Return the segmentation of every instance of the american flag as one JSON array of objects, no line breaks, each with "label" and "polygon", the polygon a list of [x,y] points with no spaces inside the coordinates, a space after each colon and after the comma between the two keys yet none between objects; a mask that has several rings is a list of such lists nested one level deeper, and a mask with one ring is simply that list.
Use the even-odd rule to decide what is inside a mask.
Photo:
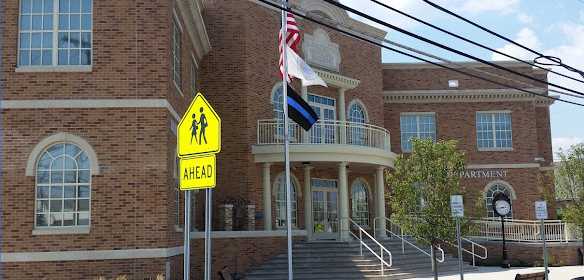
[{"label": "american flag", "polygon": [[[299,28],[293,14],[286,12],[287,32],[286,43],[294,52],[298,53],[298,47],[301,41]],[[283,49],[282,33],[280,30],[279,35],[279,47],[280,55],[279,62],[280,72],[280,76],[283,77],[284,73]]]}]

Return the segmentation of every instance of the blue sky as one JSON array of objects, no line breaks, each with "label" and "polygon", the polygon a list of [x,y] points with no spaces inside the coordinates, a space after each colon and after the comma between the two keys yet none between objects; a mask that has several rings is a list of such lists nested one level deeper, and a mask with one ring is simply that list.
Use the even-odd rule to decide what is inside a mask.
[{"label": "blue sky", "polygon": [[[433,0],[437,3],[514,40],[546,54],[561,57],[566,64],[584,70],[584,0]],[[521,49],[443,13],[426,4],[421,0],[380,0],[384,3],[419,17],[427,21],[511,55],[525,59],[534,59],[531,54]],[[341,0],[347,5],[416,33],[485,59],[494,60],[506,60],[500,56],[440,33],[366,0]],[[557,102],[551,108],[552,134],[554,151],[567,148],[573,144],[584,141],[584,107]],[[464,61],[467,59],[390,30],[387,38],[452,60]],[[584,92],[584,84],[572,81],[554,74],[549,74],[550,81],[569,88]],[[415,62],[415,60],[387,51],[383,55],[383,62]],[[557,71],[584,79],[574,74],[557,67]],[[584,99],[561,97],[583,103]]]}]

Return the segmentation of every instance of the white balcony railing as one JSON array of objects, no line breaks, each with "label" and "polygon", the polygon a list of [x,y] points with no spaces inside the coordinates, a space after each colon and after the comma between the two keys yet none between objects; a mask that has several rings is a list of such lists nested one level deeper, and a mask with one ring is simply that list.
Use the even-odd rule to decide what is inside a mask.
[{"label": "white balcony railing", "polygon": [[[518,242],[538,243],[542,242],[540,221],[507,219],[505,223],[505,236],[506,240]],[[577,241],[579,237],[578,231],[575,227],[560,220],[548,220],[543,223],[547,242],[566,242]],[[471,234],[473,238],[492,240],[502,240],[501,222],[500,219],[483,219],[475,221],[478,226],[477,232]]]},{"label": "white balcony railing", "polygon": [[[310,131],[306,131],[297,124],[291,121],[289,129],[290,140],[290,144],[332,144],[351,145],[382,149],[390,152],[390,135],[387,129],[375,125],[349,122],[321,120],[314,124]],[[267,120],[259,120],[257,129],[258,133],[258,144],[283,144],[284,140],[284,125],[282,120],[273,119]]]}]

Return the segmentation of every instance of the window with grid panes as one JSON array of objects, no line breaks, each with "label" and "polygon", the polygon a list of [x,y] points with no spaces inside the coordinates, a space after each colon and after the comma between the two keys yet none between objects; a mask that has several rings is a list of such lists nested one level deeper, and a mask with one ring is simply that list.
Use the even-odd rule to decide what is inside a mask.
[{"label": "window with grid panes", "polygon": [[20,0],[18,67],[31,66],[54,66],[77,65],[92,65],[92,15],[93,9],[92,0]]},{"label": "window with grid panes", "polygon": [[402,151],[405,152],[411,152],[412,148],[411,140],[414,138],[421,139],[433,139],[433,141],[436,141],[436,128],[435,113],[407,113],[400,116],[401,143]]},{"label": "window with grid panes", "polygon": [[507,150],[512,149],[512,127],[511,112],[477,112],[476,117],[477,145],[479,150]]},{"label": "window with grid panes", "polygon": [[50,147],[45,151],[37,162],[36,179],[36,203],[35,228],[57,228],[83,226],[88,226],[90,222],[91,176],[90,164],[89,159],[86,153],[76,145],[68,143],[59,143]]}]

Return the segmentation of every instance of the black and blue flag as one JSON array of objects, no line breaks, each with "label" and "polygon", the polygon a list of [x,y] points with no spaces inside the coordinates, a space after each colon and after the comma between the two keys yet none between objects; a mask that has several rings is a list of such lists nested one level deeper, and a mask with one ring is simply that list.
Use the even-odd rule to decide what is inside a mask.
[{"label": "black and blue flag", "polygon": [[307,102],[303,100],[301,96],[296,93],[292,87],[288,84],[287,89],[288,115],[291,119],[301,126],[304,130],[308,131],[319,119],[317,114]]}]

